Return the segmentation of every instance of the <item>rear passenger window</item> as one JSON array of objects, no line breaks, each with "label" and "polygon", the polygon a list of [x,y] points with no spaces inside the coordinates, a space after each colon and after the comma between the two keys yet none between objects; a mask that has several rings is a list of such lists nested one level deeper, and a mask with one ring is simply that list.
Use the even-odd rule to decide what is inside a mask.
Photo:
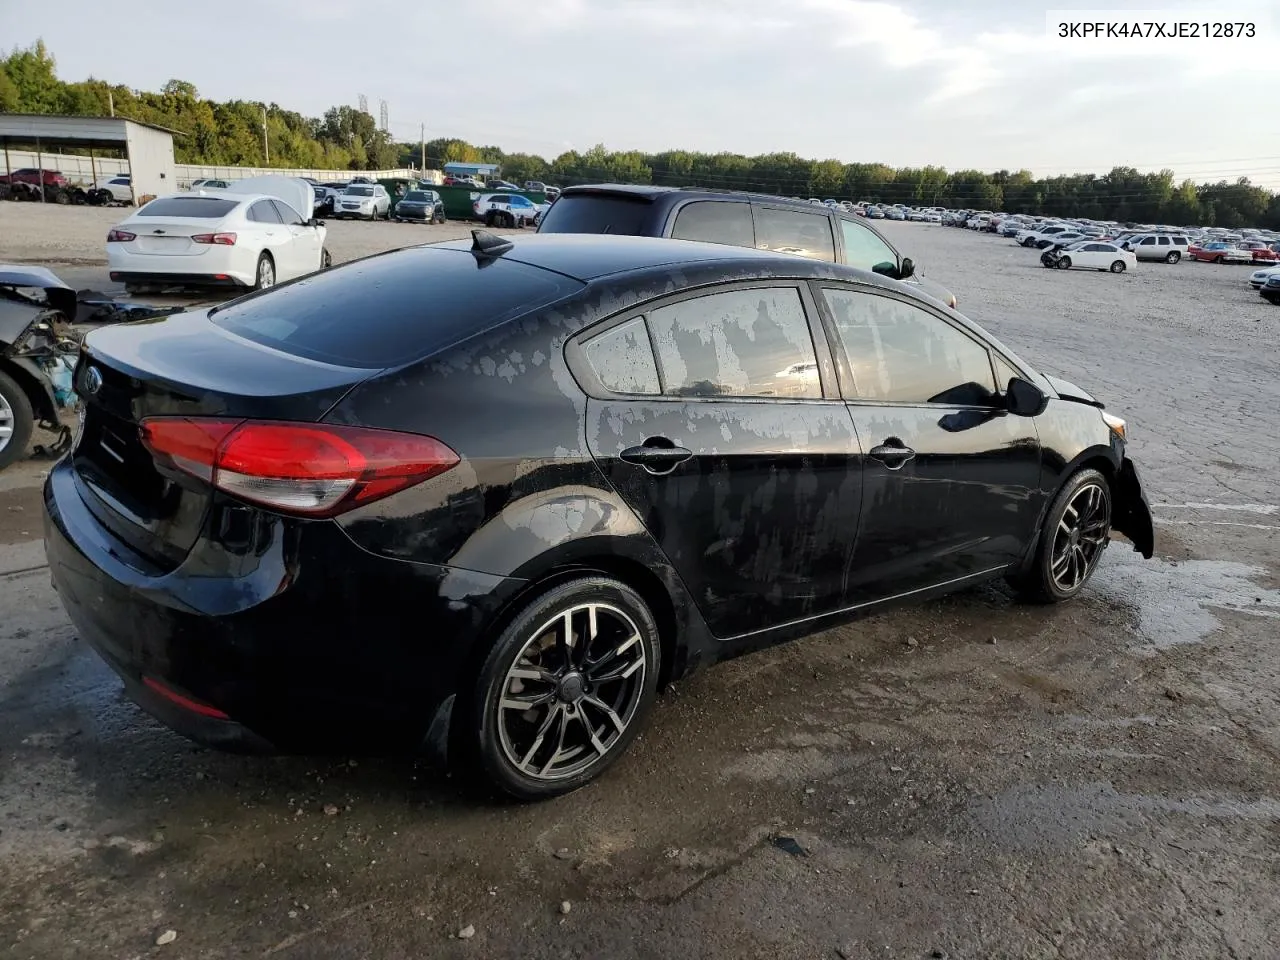
[{"label": "rear passenger window", "polygon": [[758,207],[755,211],[758,243],[761,248],[777,252],[789,253],[831,262],[835,262],[835,247],[828,216],[789,209]]},{"label": "rear passenger window", "polygon": [[1170,245],[1170,238],[1166,236],[1162,236],[1158,238],[1158,244],[1166,246]]},{"label": "rear passenger window", "polygon": [[248,219],[255,222],[268,223],[282,223],[281,219],[270,200],[262,200],[253,204],[248,211]]},{"label": "rear passenger window", "polygon": [[741,202],[698,201],[685,205],[678,214],[672,232],[673,238],[749,247],[755,247],[755,236],[750,204]]},{"label": "rear passenger window", "polygon": [[799,291],[793,287],[732,290],[684,301],[652,311],[648,317],[667,396],[817,398],[822,395],[814,348]]},{"label": "rear passenger window", "polygon": [[583,350],[590,365],[603,386],[610,392],[624,394],[659,394],[661,391],[656,364],[643,317],[636,317],[595,337],[583,344]]}]

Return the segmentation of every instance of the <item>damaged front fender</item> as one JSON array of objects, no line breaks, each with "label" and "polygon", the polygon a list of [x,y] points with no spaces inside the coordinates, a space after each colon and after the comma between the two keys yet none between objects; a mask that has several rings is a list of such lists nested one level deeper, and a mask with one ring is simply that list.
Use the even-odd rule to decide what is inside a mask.
[{"label": "damaged front fender", "polygon": [[1149,502],[1138,475],[1137,467],[1131,459],[1126,456],[1122,460],[1116,479],[1115,500],[1112,528],[1131,540],[1135,551],[1150,560],[1154,553],[1154,528]]}]

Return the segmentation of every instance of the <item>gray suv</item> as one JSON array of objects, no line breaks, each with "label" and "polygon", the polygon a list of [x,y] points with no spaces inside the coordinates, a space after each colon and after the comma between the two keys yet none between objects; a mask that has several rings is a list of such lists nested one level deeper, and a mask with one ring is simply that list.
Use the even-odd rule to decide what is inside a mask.
[{"label": "gray suv", "polygon": [[538,233],[624,234],[712,242],[794,254],[849,265],[915,284],[923,292],[955,309],[957,303],[954,293],[924,277],[910,258],[902,256],[888,241],[857,216],[837,208],[772,196],[697,188],[602,184],[568,187],[542,216]]}]

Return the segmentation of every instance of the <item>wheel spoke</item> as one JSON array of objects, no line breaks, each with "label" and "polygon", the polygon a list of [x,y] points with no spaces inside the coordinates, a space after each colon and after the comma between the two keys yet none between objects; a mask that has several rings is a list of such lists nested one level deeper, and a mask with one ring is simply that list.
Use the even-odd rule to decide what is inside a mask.
[{"label": "wheel spoke", "polygon": [[519,767],[523,769],[527,768],[534,755],[542,745],[546,735],[555,720],[563,711],[563,706],[557,703],[550,709],[536,733],[532,744],[519,763]]},{"label": "wheel spoke", "polygon": [[549,703],[555,699],[555,691],[528,697],[521,697],[508,695],[500,701],[500,708],[524,711]]},{"label": "wheel spoke", "polygon": [[635,644],[639,643],[641,639],[638,633],[634,633],[616,647],[599,658],[587,661],[584,666],[588,676],[596,682],[605,682],[598,674],[600,670],[620,657]]},{"label": "wheel spoke", "polygon": [[607,748],[599,738],[593,726],[583,711],[578,711],[577,719],[585,730],[592,746],[599,756],[604,756],[607,752]]},{"label": "wheel spoke", "polygon": [[539,772],[542,777],[546,775],[560,758],[564,750],[564,742],[570,718],[563,708],[557,711],[560,718],[558,734],[555,749]]},{"label": "wheel spoke", "polygon": [[529,665],[525,667],[517,666],[508,673],[508,679],[534,680],[555,685],[559,680],[552,672]]},{"label": "wheel spoke", "polygon": [[623,733],[626,728],[625,724],[612,707],[611,707],[594,695],[589,695],[584,697],[582,703],[590,705],[605,715],[612,723],[619,734]]}]

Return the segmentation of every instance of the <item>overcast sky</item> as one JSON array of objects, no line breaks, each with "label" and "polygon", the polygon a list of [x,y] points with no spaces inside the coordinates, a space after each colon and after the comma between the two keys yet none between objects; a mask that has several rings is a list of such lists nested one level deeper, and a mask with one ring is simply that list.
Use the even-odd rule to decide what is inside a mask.
[{"label": "overcast sky", "polygon": [[[27,44],[43,36],[68,81],[94,77],[152,90],[174,77],[192,81],[206,98],[264,100],[311,115],[366,94],[374,116],[385,98],[396,139],[448,136],[551,156],[602,142],[611,149],[794,152],[806,157],[981,169],[1027,168],[1038,174],[1108,169],[1117,164],[1164,168],[1201,181],[1249,175],[1256,182],[1280,188],[1280,124],[1273,107],[1280,87],[1280,4],[1126,0],[1123,10],[1185,11],[1187,20],[1254,20],[1258,37],[1231,42],[1156,38],[1114,41],[1050,40],[1045,13],[1066,8],[1095,9],[1106,4],[1048,0],[483,0],[477,4],[328,0],[221,0],[216,5],[113,0],[108,9],[86,0],[59,0],[55,17],[40,3],[0,0],[6,43]],[[1274,22],[1257,19],[1271,8]]]}]

